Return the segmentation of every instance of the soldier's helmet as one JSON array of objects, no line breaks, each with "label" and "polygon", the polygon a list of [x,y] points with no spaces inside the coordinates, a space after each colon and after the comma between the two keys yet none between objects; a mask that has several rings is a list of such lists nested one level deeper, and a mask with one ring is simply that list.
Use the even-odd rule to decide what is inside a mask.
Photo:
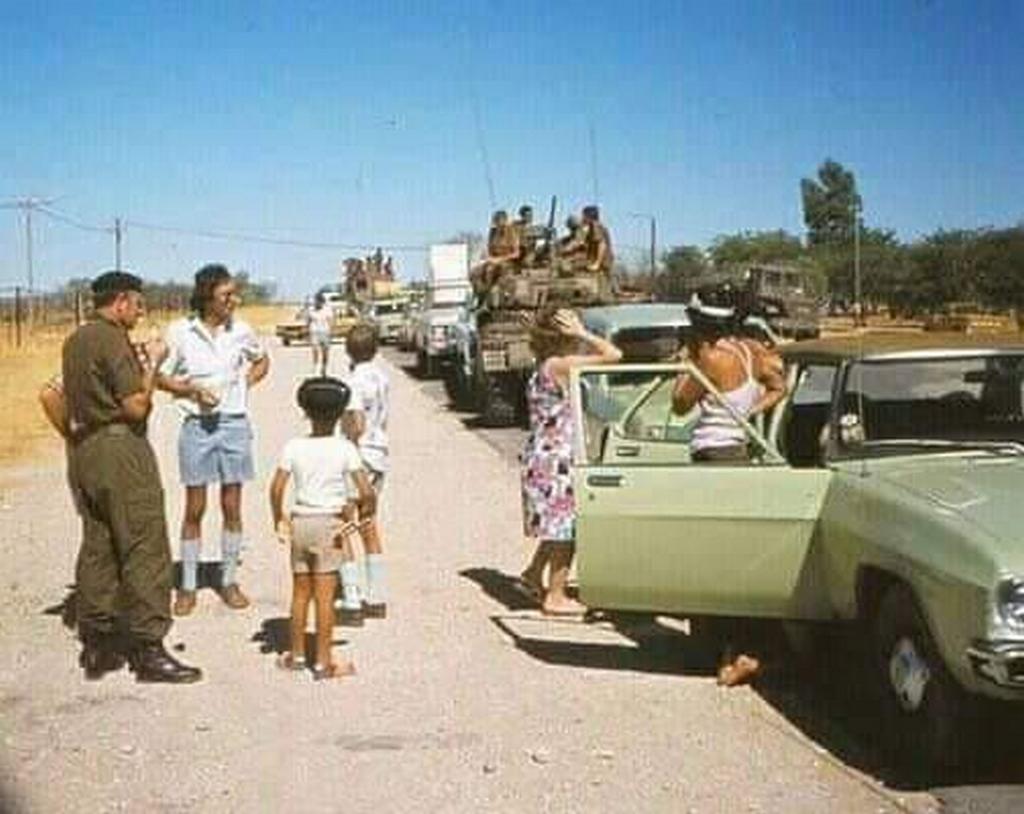
[{"label": "soldier's helmet", "polygon": [[571,231],[574,231],[580,227],[580,221],[578,217],[574,215],[569,215],[566,219],[565,224],[566,228]]},{"label": "soldier's helmet", "polygon": [[525,205],[520,206],[518,210],[518,215],[522,218],[526,219],[526,216],[532,216],[533,212],[533,208],[529,205]]},{"label": "soldier's helmet", "polygon": [[595,205],[588,205],[583,208],[582,213],[584,219],[596,221],[600,219],[599,207]]}]

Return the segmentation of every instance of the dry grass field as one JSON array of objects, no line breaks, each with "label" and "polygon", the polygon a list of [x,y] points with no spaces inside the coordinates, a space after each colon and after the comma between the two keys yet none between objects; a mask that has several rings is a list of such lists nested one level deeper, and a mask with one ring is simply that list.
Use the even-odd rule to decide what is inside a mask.
[{"label": "dry grass field", "polygon": [[[42,384],[49,378],[59,372],[61,344],[69,329],[48,328],[32,332],[20,348],[13,347],[5,332],[0,332],[0,440],[0,465],[24,459],[41,439],[52,437],[53,433],[42,414],[37,401],[37,394]],[[243,307],[238,314],[262,333],[271,333],[275,324],[281,319],[290,317],[294,308],[268,305]],[[140,324],[136,332],[140,338],[160,329],[178,314],[162,313],[152,315]]]}]

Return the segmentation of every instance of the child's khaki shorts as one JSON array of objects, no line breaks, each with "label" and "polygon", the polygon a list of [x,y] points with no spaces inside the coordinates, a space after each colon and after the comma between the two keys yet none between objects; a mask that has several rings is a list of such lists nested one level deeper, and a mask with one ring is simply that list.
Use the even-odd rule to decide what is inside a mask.
[{"label": "child's khaki shorts", "polygon": [[291,518],[292,535],[291,552],[291,564],[293,573],[299,574],[314,573],[326,573],[337,571],[342,563],[342,549],[334,546],[335,539],[343,522],[340,517],[330,514],[315,514],[311,515],[293,514]]}]

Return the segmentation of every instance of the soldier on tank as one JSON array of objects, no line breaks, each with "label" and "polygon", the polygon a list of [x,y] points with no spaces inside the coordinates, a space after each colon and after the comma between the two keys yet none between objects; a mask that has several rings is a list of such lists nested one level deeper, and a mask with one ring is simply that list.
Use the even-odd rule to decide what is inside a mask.
[{"label": "soldier on tank", "polygon": [[609,231],[600,221],[599,208],[595,205],[585,206],[582,212],[583,220],[584,243],[586,252],[587,268],[589,272],[610,278],[614,259]]},{"label": "soldier on tank", "polygon": [[487,255],[473,270],[471,277],[475,292],[482,295],[489,291],[503,275],[512,271],[519,259],[519,246],[513,225],[508,222],[507,211],[499,210],[493,214],[487,245]]},{"label": "soldier on tank", "polygon": [[566,220],[565,225],[568,233],[560,239],[558,245],[558,255],[562,263],[562,267],[571,273],[586,268],[586,243],[584,230],[578,217],[571,215]]},{"label": "soldier on tank", "polygon": [[519,263],[521,267],[528,268],[537,265],[537,247],[539,235],[533,223],[533,208],[528,205],[522,205],[518,211],[518,218],[512,224],[519,251]]}]

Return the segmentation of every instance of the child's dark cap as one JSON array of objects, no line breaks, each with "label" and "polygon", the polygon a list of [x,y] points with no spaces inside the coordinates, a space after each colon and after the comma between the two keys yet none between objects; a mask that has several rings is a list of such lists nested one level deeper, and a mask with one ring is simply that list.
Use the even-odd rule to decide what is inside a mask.
[{"label": "child's dark cap", "polygon": [[300,385],[297,394],[297,400],[300,407],[309,415],[324,416],[338,416],[344,411],[350,401],[350,388],[341,380],[331,377],[316,377],[307,379]]}]

